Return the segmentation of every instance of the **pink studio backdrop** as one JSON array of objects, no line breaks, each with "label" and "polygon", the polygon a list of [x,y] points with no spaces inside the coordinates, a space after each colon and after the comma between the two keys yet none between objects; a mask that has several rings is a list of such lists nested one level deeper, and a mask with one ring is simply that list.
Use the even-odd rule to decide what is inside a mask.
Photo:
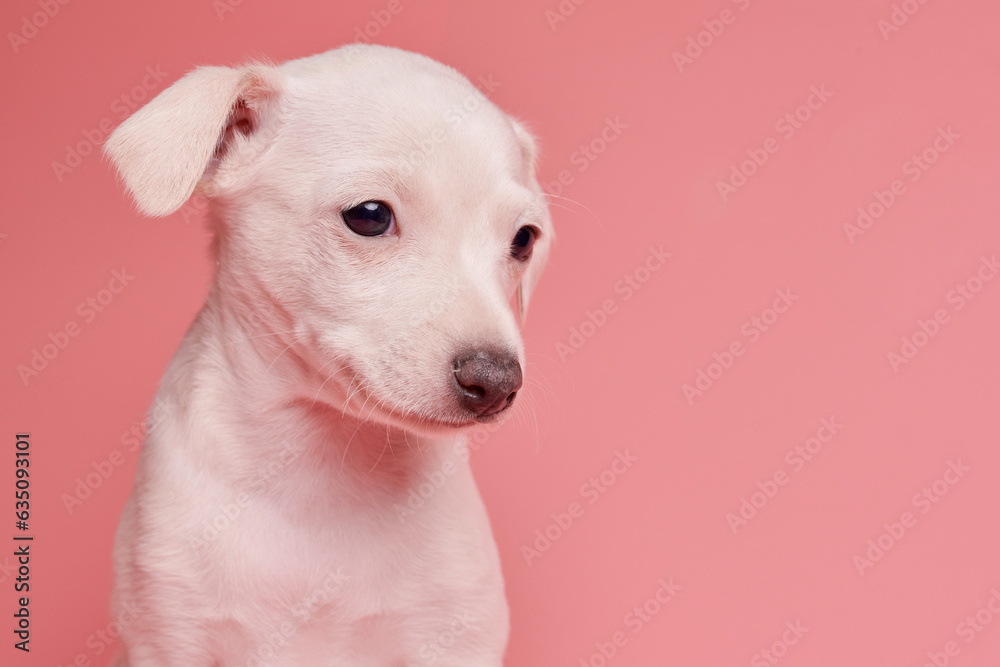
[{"label": "pink studio backdrop", "polygon": [[[502,555],[513,616],[507,666],[572,665],[1000,666],[1000,450],[998,443],[1000,272],[1000,43],[995,36],[1000,7],[986,0],[809,2],[742,0],[459,3],[430,0],[271,3],[229,0],[160,3],[11,0],[1,6],[4,215],[0,227],[3,313],[0,508],[0,664],[106,665],[117,626],[107,613],[112,536],[134,472],[140,426],[164,368],[205,295],[211,269],[201,211],[194,204],[163,220],[138,216],[96,146],[133,108],[198,64],[234,64],[259,55],[283,62],[362,38],[421,52],[459,68],[541,137],[541,177],[552,195],[558,239],[525,331],[532,381],[517,417],[482,441],[473,461]],[[30,431],[32,463],[31,653],[13,649],[14,434]]]}]

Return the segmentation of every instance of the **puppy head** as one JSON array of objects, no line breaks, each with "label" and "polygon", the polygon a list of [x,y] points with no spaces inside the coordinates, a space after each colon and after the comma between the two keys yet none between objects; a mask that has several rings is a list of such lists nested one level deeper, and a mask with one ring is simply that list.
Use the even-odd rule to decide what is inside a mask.
[{"label": "puppy head", "polygon": [[256,64],[237,69],[204,66],[188,74],[127,120],[108,140],[106,150],[143,213],[167,216],[197,191],[211,201],[218,257],[217,292],[227,307],[265,315],[263,330],[246,332],[273,359],[275,346],[296,363],[286,370],[304,397],[323,401],[362,417],[421,432],[434,432],[497,419],[510,406],[522,382],[524,355],[518,327],[554,239],[549,213],[535,176],[535,143],[520,123],[501,112],[459,73],[428,58],[391,48],[355,45],[275,67]]}]

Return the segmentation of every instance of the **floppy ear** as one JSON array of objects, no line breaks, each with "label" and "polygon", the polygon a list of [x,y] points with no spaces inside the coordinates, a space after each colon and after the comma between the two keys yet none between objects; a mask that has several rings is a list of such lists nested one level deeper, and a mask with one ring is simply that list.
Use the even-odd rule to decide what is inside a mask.
[{"label": "floppy ear", "polygon": [[541,233],[535,243],[526,269],[519,284],[517,294],[519,315],[523,324],[526,317],[529,300],[539,280],[547,260],[555,236],[546,199],[537,180],[536,172],[537,146],[533,136],[517,119],[509,118],[512,127],[520,145],[526,181],[536,196],[536,204],[541,214]]},{"label": "floppy ear", "polygon": [[220,162],[238,142],[244,141],[260,128],[261,115],[269,102],[278,96],[279,78],[276,68],[257,64],[241,68],[217,67],[201,67],[189,73],[161,93],[125,121],[111,134],[104,147],[105,154],[110,158],[141,211],[147,215],[164,216],[176,211],[188,199],[204,176],[208,180]]}]

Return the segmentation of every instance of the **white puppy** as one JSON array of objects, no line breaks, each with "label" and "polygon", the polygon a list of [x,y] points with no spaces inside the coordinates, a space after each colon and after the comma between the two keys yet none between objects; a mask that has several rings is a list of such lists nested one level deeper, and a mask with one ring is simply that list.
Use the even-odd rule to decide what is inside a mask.
[{"label": "white puppy", "polygon": [[[105,149],[143,213],[167,216],[197,192],[209,199],[217,268],[208,299],[166,371],[116,540],[114,605],[126,619],[119,665],[198,667],[257,665],[414,667],[425,664],[474,667],[501,666],[509,625],[497,549],[463,448],[463,429],[502,418],[521,385],[524,357],[518,326],[553,239],[549,214],[534,174],[535,143],[518,122],[498,110],[456,71],[425,57],[392,48],[354,45],[279,66],[202,67],[185,76],[128,119],[109,139]],[[416,488],[424,505],[407,505]]]}]

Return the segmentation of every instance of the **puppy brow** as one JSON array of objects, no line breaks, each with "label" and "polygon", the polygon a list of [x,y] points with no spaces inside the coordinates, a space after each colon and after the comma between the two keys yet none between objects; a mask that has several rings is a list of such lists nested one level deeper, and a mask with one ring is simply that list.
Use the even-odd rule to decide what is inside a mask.
[{"label": "puppy brow", "polygon": [[336,183],[336,189],[330,188],[321,199],[325,207],[347,208],[371,200],[387,200],[391,199],[402,200],[408,198],[411,188],[408,182],[397,171],[390,168],[372,167],[365,167],[331,178],[330,183]]},{"label": "puppy brow", "polygon": [[515,218],[516,222],[515,224],[519,227],[528,224],[536,226],[541,232],[542,222],[544,215],[543,208],[533,201],[516,209],[518,213]]}]

